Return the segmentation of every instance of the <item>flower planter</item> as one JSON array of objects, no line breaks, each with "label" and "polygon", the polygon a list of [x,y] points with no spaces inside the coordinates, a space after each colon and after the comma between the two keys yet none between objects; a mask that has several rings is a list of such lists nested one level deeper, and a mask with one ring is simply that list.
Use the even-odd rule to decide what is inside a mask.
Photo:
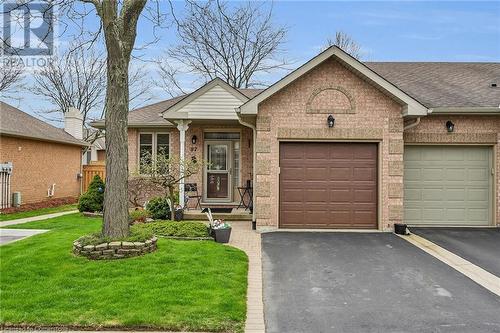
[{"label": "flower planter", "polygon": [[230,238],[231,230],[231,228],[226,228],[222,229],[212,229],[212,231],[214,235],[215,241],[219,243],[228,243]]}]

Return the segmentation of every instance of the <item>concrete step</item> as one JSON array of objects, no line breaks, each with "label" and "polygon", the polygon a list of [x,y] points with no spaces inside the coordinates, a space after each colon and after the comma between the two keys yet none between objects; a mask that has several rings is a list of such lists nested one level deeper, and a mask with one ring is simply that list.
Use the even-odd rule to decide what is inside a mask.
[{"label": "concrete step", "polygon": [[[214,219],[223,219],[226,221],[252,221],[252,214],[248,213],[242,213],[236,212],[238,213],[212,213]],[[198,211],[189,212],[191,211],[184,211],[184,220],[199,220],[206,221],[208,220],[206,214]]]}]

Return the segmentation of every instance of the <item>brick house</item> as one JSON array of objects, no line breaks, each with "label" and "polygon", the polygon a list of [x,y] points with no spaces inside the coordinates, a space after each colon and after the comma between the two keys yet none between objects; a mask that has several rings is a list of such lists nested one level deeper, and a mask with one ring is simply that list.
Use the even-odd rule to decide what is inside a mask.
[{"label": "brick house", "polygon": [[[82,132],[82,122],[79,114],[71,112],[67,113],[65,121],[66,130],[57,128],[37,119],[6,103],[0,101],[0,163],[10,163],[12,167],[10,193],[21,192],[21,204],[41,202],[53,198],[65,198],[69,197],[76,198],[80,195],[81,187],[81,180],[82,150],[87,144],[67,132],[77,135]],[[11,198],[2,198],[7,200]]]},{"label": "brick house", "polygon": [[[331,47],[265,90],[234,89],[221,80],[215,79],[192,93],[132,111],[129,116],[129,168],[131,173],[137,173],[140,151],[156,152],[168,146],[168,153],[210,162],[206,168],[187,181],[199,184],[204,205],[238,205],[238,188],[250,181],[253,185],[254,207],[253,218],[259,229],[294,228],[304,229],[327,228],[352,228],[392,230],[394,223],[404,222],[411,225],[452,226],[495,226],[500,223],[500,178],[495,175],[500,166],[500,90],[497,86],[500,73],[500,63],[361,63],[336,47]],[[93,125],[103,128],[103,120]]]}]

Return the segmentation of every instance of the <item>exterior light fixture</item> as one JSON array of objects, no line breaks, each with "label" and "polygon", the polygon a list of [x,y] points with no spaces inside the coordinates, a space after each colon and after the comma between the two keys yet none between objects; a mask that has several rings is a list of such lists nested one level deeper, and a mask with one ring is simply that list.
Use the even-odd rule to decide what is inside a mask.
[{"label": "exterior light fixture", "polygon": [[454,131],[454,127],[455,125],[452,121],[448,120],[445,125],[448,132],[450,133]]},{"label": "exterior light fixture", "polygon": [[333,128],[335,124],[335,117],[334,119],[333,115],[329,115],[327,119],[328,126],[329,128]]},{"label": "exterior light fixture", "polygon": [[193,135],[191,140],[192,144],[196,144],[197,140],[197,136],[195,135]]}]

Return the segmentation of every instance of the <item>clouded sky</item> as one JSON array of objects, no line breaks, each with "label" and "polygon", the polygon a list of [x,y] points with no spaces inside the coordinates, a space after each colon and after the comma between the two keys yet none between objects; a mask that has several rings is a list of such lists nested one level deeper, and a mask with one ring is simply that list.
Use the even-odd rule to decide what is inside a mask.
[{"label": "clouded sky", "polygon": [[[285,46],[286,56],[294,62],[295,68],[317,54],[327,38],[340,30],[349,34],[362,46],[363,60],[372,61],[461,61],[500,62],[500,1],[461,1],[457,2],[447,1],[329,1],[313,2],[291,1],[275,1],[274,6],[274,19],[279,24],[285,25],[290,29]],[[19,92],[20,102],[8,100],[14,105],[31,114],[36,114],[39,109],[48,107],[47,103],[31,95],[28,90]],[[154,58],[160,55],[164,49],[175,43],[175,29],[171,28],[161,32],[162,40],[140,52],[146,57]],[[154,101],[166,99],[167,95],[157,86]],[[285,73],[274,73],[266,79],[271,82]],[[139,32],[149,30],[148,22],[141,22]],[[154,66],[140,63],[154,76]],[[183,6],[182,2],[176,2],[174,8],[180,11]],[[139,37],[138,44],[144,41]]]}]

